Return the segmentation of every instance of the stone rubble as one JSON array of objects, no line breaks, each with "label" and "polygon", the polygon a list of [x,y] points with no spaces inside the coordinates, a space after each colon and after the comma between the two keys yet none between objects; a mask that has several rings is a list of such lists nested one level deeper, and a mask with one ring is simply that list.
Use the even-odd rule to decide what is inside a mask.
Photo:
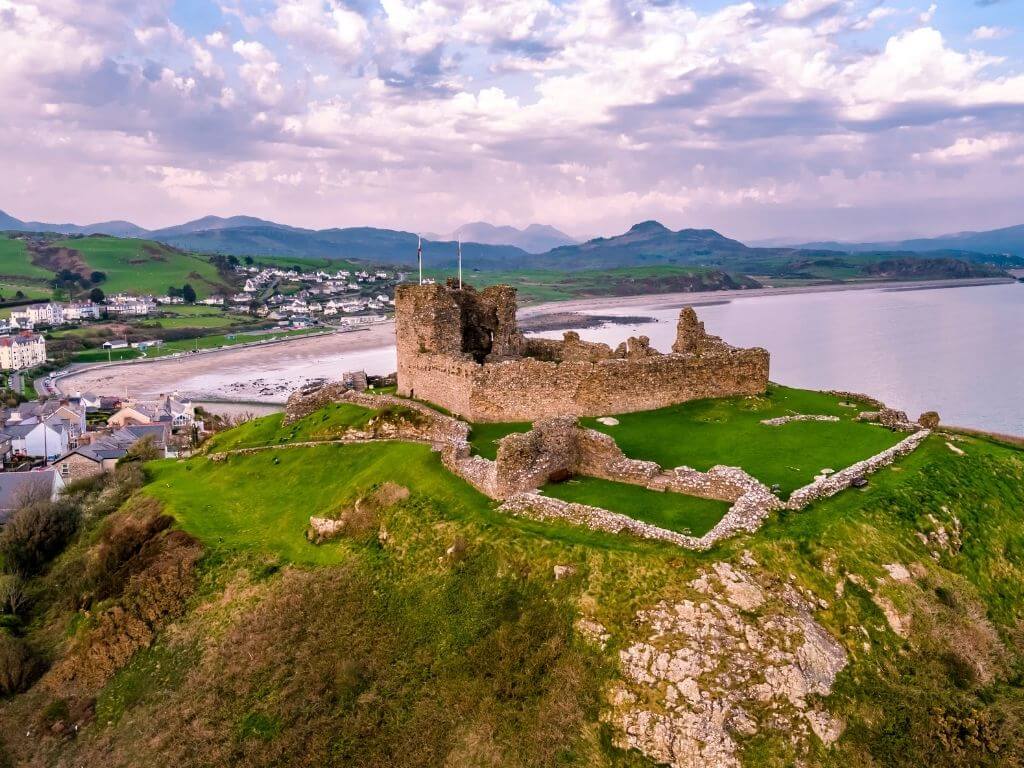
[{"label": "stone rubble", "polygon": [[763,420],[759,423],[769,426],[781,426],[791,422],[807,421],[826,422],[839,422],[840,418],[836,416],[817,414],[796,414]]}]

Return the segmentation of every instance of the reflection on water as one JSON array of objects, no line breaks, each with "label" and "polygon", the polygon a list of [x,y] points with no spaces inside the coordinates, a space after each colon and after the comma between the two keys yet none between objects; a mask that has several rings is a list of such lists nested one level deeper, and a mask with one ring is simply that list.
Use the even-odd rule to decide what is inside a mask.
[{"label": "reflection on water", "polygon": [[[772,380],[806,388],[851,390],[869,393],[915,416],[923,410],[937,409],[946,423],[1024,435],[1024,284],[923,290],[879,290],[752,297],[697,309],[709,332],[739,346],[762,346],[770,350]],[[578,330],[582,338],[614,345],[628,335],[648,335],[656,349],[670,350],[679,308],[653,299],[650,306],[600,310],[602,314],[649,315],[659,322]],[[558,338],[561,332],[538,334]]]}]

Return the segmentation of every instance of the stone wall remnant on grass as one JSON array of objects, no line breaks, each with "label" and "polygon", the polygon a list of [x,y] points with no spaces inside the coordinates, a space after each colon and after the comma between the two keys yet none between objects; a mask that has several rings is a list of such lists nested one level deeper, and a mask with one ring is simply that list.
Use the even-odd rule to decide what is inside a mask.
[{"label": "stone wall remnant on grass", "polygon": [[399,394],[433,402],[473,422],[525,421],[558,416],[592,416],[655,409],[695,399],[760,394],[768,387],[769,355],[763,348],[738,349],[705,332],[692,308],[685,308],[680,315],[676,342],[668,355],[651,348],[647,337],[630,338],[613,350],[609,345],[586,342],[572,331],[559,340],[525,338],[516,325],[516,292],[510,286],[492,286],[481,291],[449,285],[401,285],[396,292],[396,326]]}]

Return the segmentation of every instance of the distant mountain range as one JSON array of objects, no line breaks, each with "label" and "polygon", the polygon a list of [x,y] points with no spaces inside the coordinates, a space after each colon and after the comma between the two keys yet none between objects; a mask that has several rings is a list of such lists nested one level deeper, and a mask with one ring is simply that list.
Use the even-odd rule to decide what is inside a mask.
[{"label": "distant mountain range", "polygon": [[792,247],[807,249],[824,249],[848,252],[861,252],[885,250],[917,252],[942,251],[965,251],[1006,256],[1024,257],[1024,224],[990,231],[968,231],[931,238],[919,238],[899,241],[864,243],[853,243],[833,241],[826,241],[797,244]]},{"label": "distant mountain range", "polygon": [[428,240],[443,241],[459,240],[492,245],[510,245],[532,254],[544,253],[556,247],[575,244],[579,241],[548,225],[532,224],[521,230],[510,226],[496,226],[486,222],[473,222],[460,227],[448,235],[426,234]]},{"label": "distant mountain range", "polygon": [[[912,252],[926,252],[939,272],[943,260],[1009,266],[1024,264],[1024,226],[984,233],[965,233],[948,237],[889,244],[812,243],[800,246],[753,248],[710,229],[671,230],[658,222],[646,220],[620,235],[578,243],[552,227],[532,225],[523,230],[478,222],[464,226],[452,235],[428,235],[423,245],[425,267],[450,269],[456,262],[456,236],[463,236],[463,262],[466,270],[507,271],[530,269],[581,270],[667,265],[717,268],[736,274],[770,275],[800,278],[832,273],[840,279],[862,271],[867,262],[886,260],[897,263]],[[212,216],[154,231],[146,231],[128,222],[109,222],[84,226],[24,222],[0,212],[0,229],[58,232],[81,235],[100,233],[148,238],[187,250],[238,255],[350,259],[415,267],[417,237],[415,233],[367,227],[336,228],[317,230],[293,227],[245,215],[226,218]],[[538,250],[546,243],[559,243],[544,250]],[[979,277],[986,270],[976,268]],[[500,241],[515,240],[519,245]]]}]

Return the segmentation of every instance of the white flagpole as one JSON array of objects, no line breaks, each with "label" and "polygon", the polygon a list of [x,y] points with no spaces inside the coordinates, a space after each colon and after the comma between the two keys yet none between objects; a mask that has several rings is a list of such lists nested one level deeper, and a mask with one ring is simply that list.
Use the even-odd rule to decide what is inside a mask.
[{"label": "white flagpole", "polygon": [[461,237],[459,237],[458,242],[458,277],[459,287],[461,290],[463,286],[462,267],[462,260],[461,241]]},{"label": "white flagpole", "polygon": [[418,236],[418,242],[417,253],[419,273],[419,284],[423,285],[423,275],[422,252],[422,240],[420,236]]}]

